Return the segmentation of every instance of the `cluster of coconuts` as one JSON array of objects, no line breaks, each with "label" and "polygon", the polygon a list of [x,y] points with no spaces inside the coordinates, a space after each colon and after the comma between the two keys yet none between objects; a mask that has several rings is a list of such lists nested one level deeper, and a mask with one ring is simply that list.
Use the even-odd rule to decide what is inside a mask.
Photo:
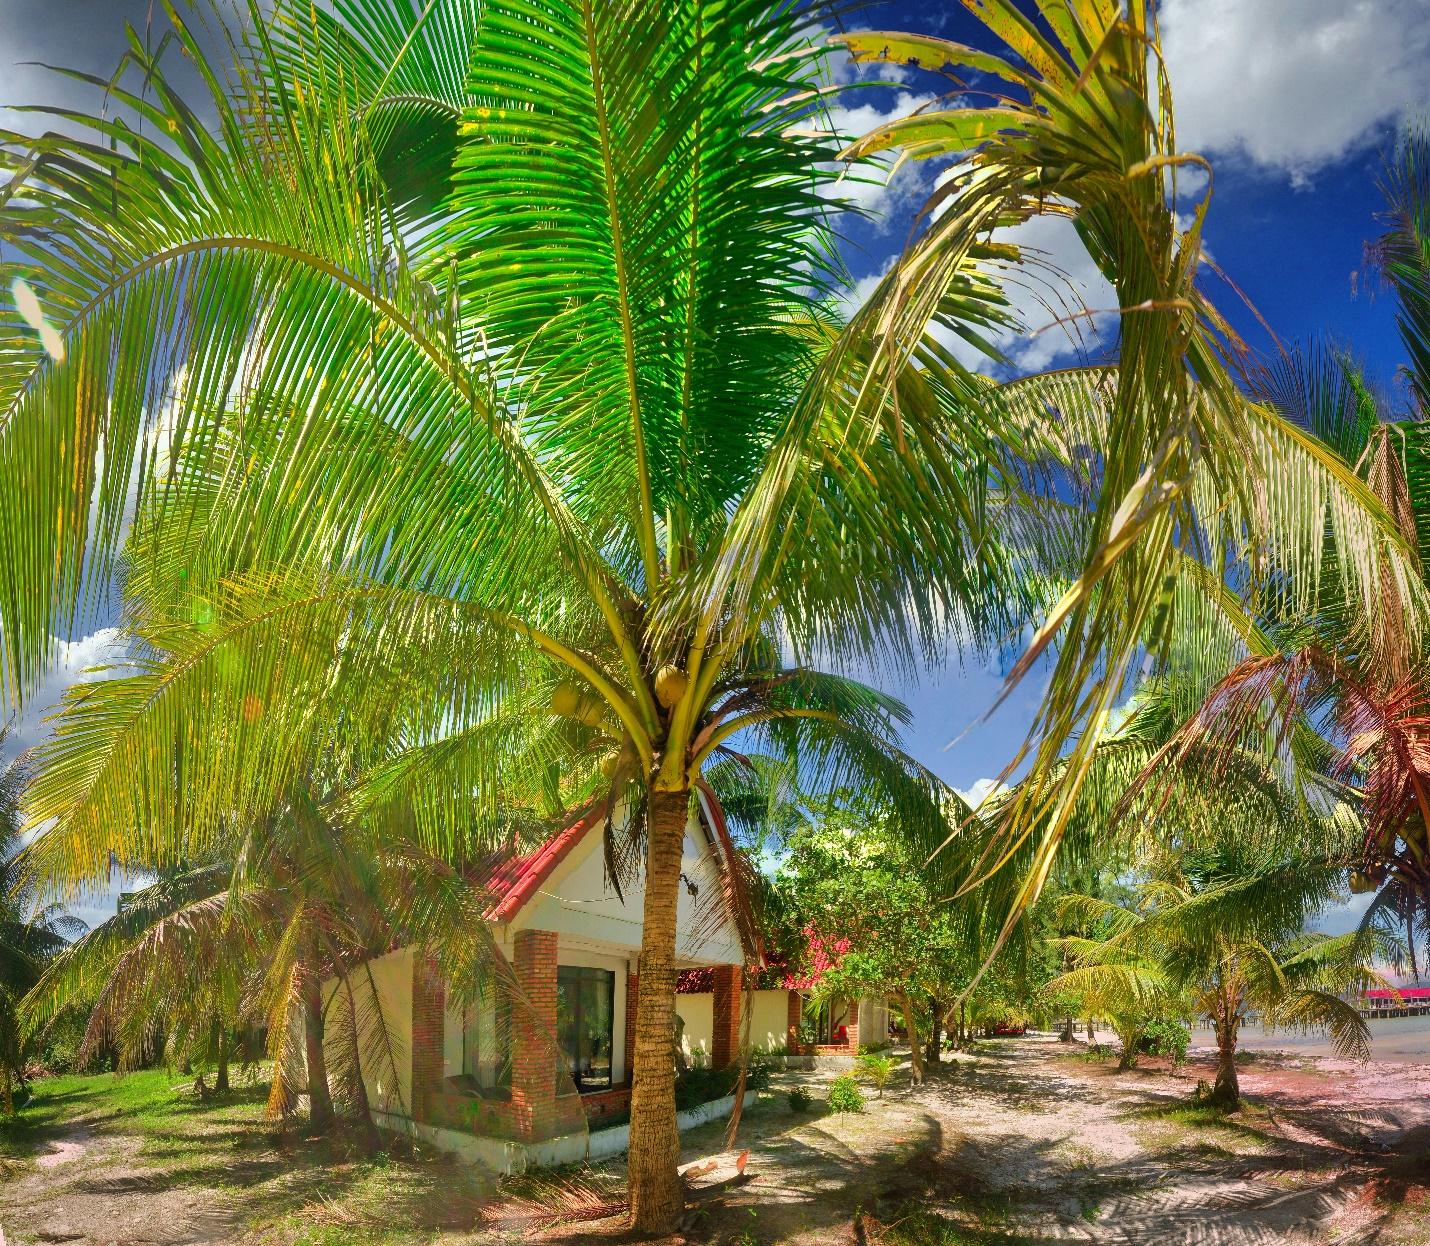
[{"label": "cluster of coconuts", "polygon": [[1370,863],[1363,869],[1355,869],[1350,872],[1349,879],[1349,889],[1354,894],[1364,894],[1378,889],[1384,882],[1387,875],[1386,867],[1381,863]]}]

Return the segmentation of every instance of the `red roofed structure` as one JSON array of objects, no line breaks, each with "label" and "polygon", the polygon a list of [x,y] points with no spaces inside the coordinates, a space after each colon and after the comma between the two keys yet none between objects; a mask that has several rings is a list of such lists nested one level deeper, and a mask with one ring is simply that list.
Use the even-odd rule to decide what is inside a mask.
[{"label": "red roofed structure", "polygon": [[[372,983],[394,1037],[396,1080],[363,1070],[378,1123],[505,1171],[586,1157],[586,1124],[626,1111],[629,1097],[644,899],[641,873],[617,890],[608,877],[603,843],[604,811],[589,810],[533,850],[484,862],[472,879],[493,896],[485,915],[493,942],[509,968],[494,976],[504,984],[464,1010],[452,1002],[433,962],[413,948],[399,948],[369,963]],[[687,826],[678,910],[676,957],[686,976],[679,1007],[689,1061],[723,1067],[738,1059],[744,1001],[744,966],[761,964],[760,945],[739,889],[724,882],[733,849],[714,797],[699,791]],[[752,992],[751,1029],[759,1046],[798,1044],[798,997],[781,987]]]}]

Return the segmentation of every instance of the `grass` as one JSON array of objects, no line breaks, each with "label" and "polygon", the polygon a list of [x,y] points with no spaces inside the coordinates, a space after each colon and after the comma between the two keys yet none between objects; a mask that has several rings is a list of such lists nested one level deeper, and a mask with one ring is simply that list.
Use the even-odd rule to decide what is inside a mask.
[{"label": "grass", "polygon": [[1154,1105],[1137,1109],[1128,1115],[1139,1122],[1139,1141],[1154,1148],[1176,1147],[1184,1151],[1190,1151],[1210,1160],[1265,1153],[1273,1145],[1268,1133],[1271,1127],[1270,1113],[1265,1108],[1243,1098],[1240,1110],[1230,1114],[1218,1106],[1186,1102],[1168,1106]]},{"label": "grass", "polygon": [[1006,1220],[984,1214],[977,1217],[977,1223],[970,1224],[961,1219],[925,1209],[913,1209],[894,1217],[867,1236],[871,1242],[877,1241],[883,1246],[1032,1246],[1036,1239],[1007,1226]]},{"label": "grass", "polygon": [[192,1094],[192,1081],[166,1070],[148,1070],[125,1075],[67,1076],[36,1081],[31,1102],[12,1120],[0,1120],[0,1152],[13,1176],[23,1174],[51,1140],[83,1128],[92,1148],[86,1157],[55,1168],[42,1196],[64,1199],[66,1187],[106,1166],[133,1190],[119,1197],[163,1197],[174,1190],[209,1191],[262,1246],[423,1246],[497,1240],[480,1225],[481,1209],[492,1193],[492,1179],[479,1169],[397,1143],[394,1150],[369,1154],[350,1137],[308,1138],[295,1124],[284,1128],[263,1119],[267,1082],[240,1082],[228,1095],[200,1100]]}]

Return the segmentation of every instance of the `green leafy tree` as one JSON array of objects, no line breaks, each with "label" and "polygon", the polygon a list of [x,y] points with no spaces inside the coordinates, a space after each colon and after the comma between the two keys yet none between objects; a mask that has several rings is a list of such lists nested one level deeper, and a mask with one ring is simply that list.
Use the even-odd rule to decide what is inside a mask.
[{"label": "green leafy tree", "polygon": [[[845,793],[815,811],[811,822],[791,835],[774,880],[781,918],[806,971],[814,974],[813,996],[818,999],[892,996],[898,1003],[909,1037],[914,1080],[924,1080],[926,1059],[938,1059],[936,1045],[926,1051],[924,1041],[951,1027],[961,1004],[964,1024],[985,1025],[1028,1017],[1040,978],[1051,974],[1051,959],[1037,941],[1018,936],[979,977],[989,938],[977,896],[950,905],[938,872],[928,871],[895,830],[896,817]],[[1041,915],[1029,918],[1027,929],[1037,929]]]}]

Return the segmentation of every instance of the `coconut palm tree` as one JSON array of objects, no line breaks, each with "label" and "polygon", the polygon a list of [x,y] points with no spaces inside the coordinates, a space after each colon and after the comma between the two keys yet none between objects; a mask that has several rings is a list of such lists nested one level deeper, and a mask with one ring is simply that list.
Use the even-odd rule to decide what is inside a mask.
[{"label": "coconut palm tree", "polygon": [[[645,887],[629,1165],[633,1221],[644,1230],[671,1226],[681,1205],[670,1044],[682,827],[706,766],[736,745],[790,756],[818,782],[881,787],[911,837],[931,849],[946,836],[937,783],[897,749],[898,704],[817,664],[902,668],[1019,623],[1043,597],[1012,528],[1033,478],[1097,464],[1086,505],[1048,525],[1071,580],[1027,661],[1060,637],[1059,675],[1038,728],[1035,774],[1004,828],[1014,843],[1052,809],[1021,904],[1035,895],[1131,657],[1211,596],[1197,574],[1267,558],[1292,596],[1317,592],[1324,525],[1361,556],[1336,564],[1338,591],[1373,615],[1381,576],[1403,577],[1404,554],[1360,481],[1234,389],[1224,363],[1225,327],[1195,286],[1204,203],[1182,231],[1163,184],[1180,163],[1146,12],[1092,0],[1041,0],[1056,45],[1008,0],[975,10],[1021,62],[941,45],[936,55],[999,75],[1022,100],[936,113],[858,146],[970,155],[942,213],[872,302],[842,326],[829,308],[841,280],[827,214],[834,145],[822,118],[822,34],[803,5],[685,0],[651,9],[633,4],[348,0],[334,10],[281,0],[242,30],[231,75],[196,21],[179,20],[152,53],[138,38],[99,115],[37,137],[5,133],[0,237],[17,301],[0,319],[0,678],[13,698],[35,683],[54,627],[109,584],[137,490],[156,503],[127,553],[203,638],[153,638],[165,659],[119,687],[103,766],[74,735],[54,755],[77,763],[84,799],[36,798],[33,816],[64,815],[64,871],[99,869],[113,827],[142,826],[176,858],[204,844],[233,809],[268,808],[297,784],[312,736],[340,727],[366,747],[395,731],[408,748],[367,787],[369,816],[412,820],[432,844],[496,842],[512,819],[598,800],[631,816],[610,821],[615,875],[642,861]],[[1008,315],[992,273],[1019,260],[988,233],[1040,210],[1073,215],[1125,308],[1119,364],[1100,373],[992,388],[964,373],[944,346],[949,332],[980,341]],[[190,107],[165,70],[177,47],[206,90]],[[851,43],[858,56],[896,55],[882,36]],[[1075,735],[1073,763],[1053,778],[1053,764]]]},{"label": "coconut palm tree", "polygon": [[1129,1067],[1142,1020],[1190,1004],[1188,1011],[1213,1023],[1218,1047],[1217,1072],[1209,1101],[1233,1111],[1240,1103],[1235,1057],[1240,1029],[1253,1016],[1266,1026],[1326,1030],[1339,1054],[1368,1059],[1370,1034],[1358,1010],[1345,996],[1384,981],[1368,962],[1371,955],[1387,950],[1382,940],[1367,942],[1360,932],[1334,937],[1302,934],[1306,921],[1339,893],[1345,857],[1296,854],[1264,855],[1242,843],[1225,842],[1161,859],[1143,877],[1130,904],[1089,896],[1067,896],[1060,904],[1061,915],[1095,933],[1060,940],[1077,964],[1048,984],[1048,990],[1078,992],[1117,1021],[1124,1041],[1123,1067]]},{"label": "coconut palm tree", "polygon": [[[334,1098],[375,1138],[366,1080],[398,1084],[397,1019],[386,1015],[369,963],[395,946],[413,946],[444,968],[458,1007],[495,986],[518,1008],[524,1003],[485,942],[488,895],[446,864],[398,841],[376,839],[347,818],[343,794],[299,793],[265,816],[230,828],[234,859],[172,872],[128,896],[119,912],[56,955],[22,1002],[27,1024],[40,1030],[67,1009],[84,1008],[89,1017],[80,1046],[81,1061],[103,1044],[117,1049],[122,1065],[143,1061],[161,1030],[176,1051],[201,1046],[216,1049],[220,1089],[227,1089],[222,1034],[234,1021],[264,1025],[275,1066],[268,1111],[287,1117],[302,1086],[307,1088],[311,1125],[324,1133],[334,1126]],[[43,833],[26,859],[31,868],[43,864],[50,847]],[[92,699],[66,711],[67,725],[95,709]]]},{"label": "coconut palm tree", "polygon": [[[22,841],[18,833],[18,802],[27,768],[23,758],[0,770],[0,1108],[6,1116],[14,1113],[16,1088],[25,1087],[29,1035],[22,1018],[21,1001],[55,956],[65,948],[68,940],[85,931],[84,923],[66,912],[61,905],[47,902],[20,865]],[[0,745],[9,731],[0,730]]]},{"label": "coconut palm tree", "polygon": [[[1117,365],[1069,370],[992,385],[983,398],[989,421],[1007,435],[1020,429],[1024,455],[1061,479],[1060,506],[1038,510],[1050,532],[1039,553],[1065,545],[1063,581],[1038,632],[1010,674],[1010,687],[1050,648],[1057,653],[1049,694],[1008,775],[1028,756],[1030,771],[1001,809],[1002,826],[966,887],[1004,868],[1035,835],[1035,849],[1008,908],[1005,933],[1040,893],[1118,704],[1145,665],[1193,674],[1208,686],[1246,652],[1264,652],[1265,639],[1248,619],[1337,600],[1376,650],[1403,627],[1414,642],[1423,634],[1424,590],[1404,535],[1387,534],[1385,510],[1345,463],[1265,404],[1249,400],[1233,369],[1244,350],[1204,288],[1202,233],[1212,197],[1210,164],[1176,145],[1171,90],[1160,53],[1153,7],[1144,0],[1037,0],[1034,13],[1011,0],[967,5],[1006,54],[914,34],[871,32],[837,37],[856,58],[943,76],[950,86],[946,100],[878,128],[848,148],[850,158],[897,150],[914,159],[953,158],[892,281],[877,294],[885,354],[896,359],[956,279],[960,262],[989,238],[1008,255],[1007,230],[1039,214],[1069,218],[1117,298],[1114,308],[1072,310],[1074,321],[1116,318]],[[1383,522],[1335,537],[1345,556],[1324,576],[1322,523],[1338,526],[1333,498],[1353,498],[1355,514],[1376,513]],[[1177,178],[1188,167],[1206,175],[1206,191],[1193,203]],[[1397,595],[1391,601],[1360,576],[1371,562]],[[1067,321],[1067,307],[1050,306],[1049,317]]]},{"label": "coconut palm tree", "polygon": [[[1257,734],[1284,748],[1286,763],[1340,782],[1361,801],[1365,827],[1359,866],[1351,879],[1357,890],[1381,888],[1367,919],[1397,913],[1412,942],[1416,923],[1430,918],[1430,694],[1422,673],[1423,659],[1414,637],[1402,632],[1406,585],[1388,576],[1381,585],[1377,632],[1367,637],[1365,624],[1334,598],[1316,600],[1303,610],[1279,610],[1246,623],[1263,641],[1210,688],[1156,764],[1177,763],[1195,751],[1205,758],[1211,744]],[[1422,579],[1430,561],[1430,444],[1426,440],[1426,335],[1430,320],[1430,189],[1430,140],[1423,131],[1403,136],[1384,183],[1389,228],[1370,248],[1371,257],[1397,296],[1406,392],[1402,403],[1375,389],[1350,353],[1325,342],[1287,352],[1261,368],[1252,379],[1261,399],[1316,434],[1373,490],[1417,557],[1413,568]],[[1331,542],[1329,558],[1354,557]],[[1154,783],[1155,763],[1141,781]]]}]

